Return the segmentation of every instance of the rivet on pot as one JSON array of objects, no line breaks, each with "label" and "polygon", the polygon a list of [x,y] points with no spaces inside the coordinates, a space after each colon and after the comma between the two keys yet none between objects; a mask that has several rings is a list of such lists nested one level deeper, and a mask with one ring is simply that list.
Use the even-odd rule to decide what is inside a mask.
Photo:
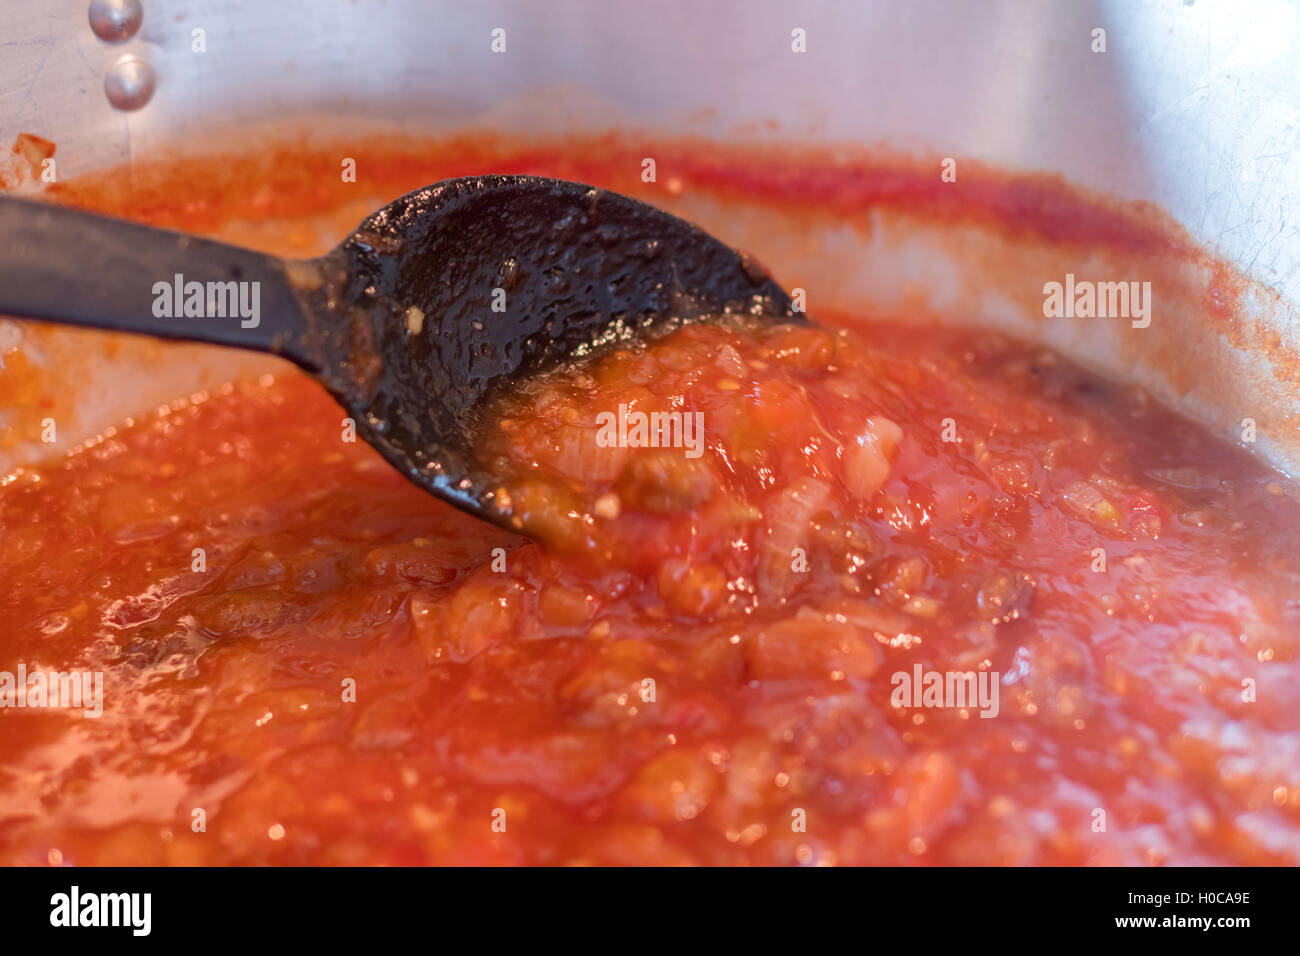
[{"label": "rivet on pot", "polygon": [[89,9],[89,22],[94,33],[102,40],[113,43],[125,41],[135,35],[142,23],[143,11],[140,0],[93,0]]},{"label": "rivet on pot", "polygon": [[113,106],[124,111],[136,110],[147,104],[153,95],[156,85],[156,73],[149,63],[133,55],[125,55],[116,61],[109,69],[105,76],[104,88],[108,99]]}]

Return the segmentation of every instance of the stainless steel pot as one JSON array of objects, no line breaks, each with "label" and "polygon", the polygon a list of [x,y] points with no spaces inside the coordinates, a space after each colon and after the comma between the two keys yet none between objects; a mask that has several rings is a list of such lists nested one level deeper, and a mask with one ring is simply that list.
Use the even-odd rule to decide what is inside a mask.
[{"label": "stainless steel pot", "polygon": [[[646,143],[688,135],[714,141],[761,143],[773,151],[878,144],[938,160],[1061,174],[1072,183],[1127,201],[1150,201],[1166,209],[1213,257],[1207,264],[1167,263],[1145,255],[1083,250],[971,229],[946,232],[895,212],[848,231],[824,219],[813,225],[733,196],[725,205],[687,194],[678,205],[724,237],[754,249],[779,277],[807,284],[816,306],[918,310],[1005,327],[1056,345],[1082,361],[1134,380],[1236,441],[1244,418],[1257,424],[1258,449],[1283,468],[1300,469],[1300,383],[1287,351],[1300,327],[1300,6],[1287,0],[1099,0],[1067,4],[1036,0],[869,2],[638,0],[501,0],[472,4],[434,0],[140,0],[140,18],[124,0],[6,2],[0,21],[0,144],[25,131],[56,141],[59,178],[132,162],[165,149],[230,147],[230,131],[274,128],[289,133],[328,118],[358,128],[384,121],[427,133],[478,127],[525,135],[614,128],[638,130]],[[86,398],[55,448],[94,433],[119,417],[211,380],[265,367],[257,361],[210,350],[188,350],[144,377],[137,356],[81,364],[72,383],[48,343],[30,343],[21,326],[0,321],[0,350],[25,345],[53,388],[76,386]],[[1120,324],[1069,325],[1042,320],[1044,279],[1073,268],[1156,282],[1156,319],[1142,336]],[[1245,277],[1230,329],[1207,314],[1224,280],[1220,265]],[[0,469],[53,450],[22,443],[0,450]]]}]

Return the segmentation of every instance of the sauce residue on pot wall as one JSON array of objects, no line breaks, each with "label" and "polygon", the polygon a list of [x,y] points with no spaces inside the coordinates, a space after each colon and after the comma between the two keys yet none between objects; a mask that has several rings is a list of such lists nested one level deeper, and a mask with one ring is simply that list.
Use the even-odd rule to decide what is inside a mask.
[{"label": "sauce residue on pot wall", "polygon": [[[410,190],[444,178],[490,172],[539,174],[584,181],[644,199],[684,215],[766,263],[785,286],[808,289],[812,313],[851,309],[915,321],[918,316],[1005,328],[1044,341],[1101,371],[1138,382],[1226,437],[1236,438],[1243,416],[1254,420],[1260,450],[1283,465],[1300,458],[1296,351],[1278,336],[1291,306],[1196,245],[1178,225],[1146,203],[1116,203],[1070,186],[1057,176],[1012,174],[963,161],[957,183],[941,182],[939,161],[872,151],[756,147],[652,138],[653,148],[626,134],[522,142],[483,132],[429,139],[394,135],[340,138],[321,134],[248,145],[242,151],[139,160],[127,170],[91,174],[47,189],[50,199],[259,247],[308,256],[324,252],[376,207]],[[1043,285],[1070,273],[1098,280],[1151,281],[1158,315],[1149,329],[1131,329],[1117,321],[1072,322],[1042,319]],[[70,400],[69,382],[95,382],[96,358],[114,337],[60,330],[42,337],[43,365],[61,369],[45,378],[44,400],[73,418],[95,404]],[[174,354],[193,366],[214,363],[213,350],[128,341],[116,360],[163,368]],[[7,410],[0,420],[0,446],[37,440],[39,418]],[[339,170],[343,156],[356,160],[357,182],[344,182]],[[642,160],[648,152],[656,159],[656,182],[642,181]],[[226,359],[201,385],[216,385],[238,359]],[[101,419],[72,430],[88,436],[109,423]],[[143,406],[167,399],[160,391],[140,400]]]}]

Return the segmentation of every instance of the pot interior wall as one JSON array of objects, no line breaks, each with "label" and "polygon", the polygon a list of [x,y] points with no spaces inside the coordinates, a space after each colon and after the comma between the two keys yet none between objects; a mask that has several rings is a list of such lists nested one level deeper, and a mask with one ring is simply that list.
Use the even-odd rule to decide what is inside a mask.
[{"label": "pot interior wall", "polygon": [[[990,324],[1043,340],[1112,375],[1137,382],[1233,439],[1246,417],[1256,422],[1259,450],[1284,469],[1297,467],[1297,375],[1285,343],[1296,340],[1300,237],[1285,227],[1299,179],[1300,42],[1293,5],[1262,2],[1253,17],[1234,17],[1211,4],[994,2],[977,5],[754,2],[745,4],[514,2],[469,5],[401,0],[310,5],[231,2],[146,3],[142,31],[124,44],[106,45],[89,30],[83,3],[57,2],[41,17],[12,13],[0,80],[0,123],[7,139],[26,132],[53,140],[63,184],[116,167],[127,185],[153,156],[267,148],[306,135],[298,153],[277,151],[281,163],[365,153],[378,129],[451,137],[459,130],[503,134],[516,142],[569,136],[575,152],[604,149],[594,134],[617,127],[633,167],[621,173],[634,188],[641,157],[659,157],[661,191],[645,195],[757,253],[784,283],[808,288],[810,311],[832,309]],[[988,169],[1047,170],[1090,190],[1162,206],[1206,256],[1076,242],[971,217],[939,218],[894,202],[841,209],[791,187],[784,203],[674,173],[670,157],[684,136],[696,136],[742,165],[787,157],[871,177],[957,160],[956,192],[987,180]],[[9,356],[0,469],[56,451],[153,405],[278,363],[216,350],[127,341],[0,322],[0,351]],[[1042,284],[1070,273],[1154,283],[1159,318],[1147,329],[1043,320]],[[133,112],[116,111],[103,97],[104,76],[123,55],[149,61],[158,86],[147,106]],[[320,251],[391,192],[395,179],[367,186],[364,175],[352,196],[313,225],[303,255]],[[44,445],[34,430],[41,409],[58,411],[58,442]],[[7,154],[7,184],[31,189],[19,157]],[[225,236],[258,244],[252,218],[224,229]],[[918,161],[881,158],[881,143]],[[805,31],[807,53],[791,49],[795,30]],[[1107,51],[1094,53],[1097,28],[1106,31]],[[504,30],[505,52],[493,52],[495,30]]]}]

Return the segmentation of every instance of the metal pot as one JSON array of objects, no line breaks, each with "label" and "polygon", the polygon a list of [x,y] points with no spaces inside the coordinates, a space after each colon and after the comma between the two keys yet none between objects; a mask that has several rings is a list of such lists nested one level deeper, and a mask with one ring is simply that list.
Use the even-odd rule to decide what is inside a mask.
[{"label": "metal pot", "polygon": [[[925,313],[1000,326],[1057,346],[1079,360],[1138,383],[1236,441],[1246,418],[1256,425],[1258,449],[1281,468],[1300,469],[1300,381],[1291,351],[1299,319],[1300,9],[1285,0],[1096,0],[1067,5],[1041,0],[837,4],[832,2],[640,0],[462,3],[427,0],[252,2],[245,0],[49,0],[41,5],[8,2],[0,31],[0,141],[27,132],[57,142],[57,175],[62,180],[176,149],[229,148],[231,131],[289,134],[327,119],[356,127],[387,122],[424,134],[488,128],[520,136],[630,129],[648,146],[685,136],[720,144],[748,143],[757,158],[789,152],[878,172],[864,157],[879,142],[924,168],[952,158],[960,171],[953,189],[994,169],[1047,172],[1120,201],[1157,203],[1204,253],[1170,257],[1160,250],[1101,247],[971,222],[945,229],[902,208],[871,211],[846,230],[829,209],[807,217],[736,190],[664,198],[728,240],[753,249],[787,285],[797,278],[819,307]],[[264,368],[266,362],[206,349],[172,352],[156,373],[141,375],[143,357],[87,360],[72,371],[58,366],[59,336],[36,342],[14,323],[0,321],[0,350],[24,347],[50,390],[77,388],[84,400],[54,446],[17,442],[0,451],[0,469],[76,442],[123,416],[208,381]],[[1042,315],[1043,285],[1062,272],[1152,280],[1156,305],[1151,327],[1053,322]],[[1230,316],[1217,307],[1231,285]]]}]

